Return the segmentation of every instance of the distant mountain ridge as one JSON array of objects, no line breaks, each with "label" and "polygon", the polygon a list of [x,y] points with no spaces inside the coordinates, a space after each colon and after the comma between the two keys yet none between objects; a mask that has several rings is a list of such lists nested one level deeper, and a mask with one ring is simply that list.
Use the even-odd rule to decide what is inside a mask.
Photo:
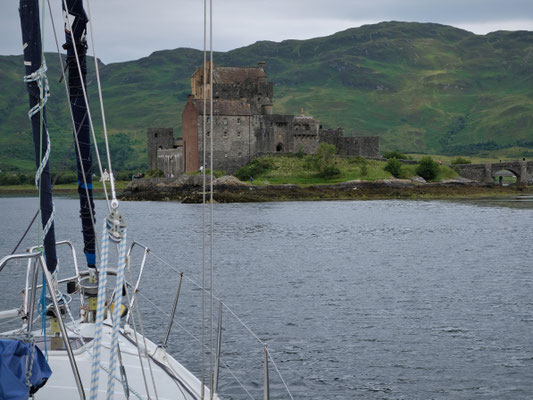
[{"label": "distant mountain ridge", "polygon": [[[326,125],[334,128],[340,126],[357,135],[380,135],[383,149],[396,149],[407,152],[441,152],[453,154],[474,154],[480,151],[518,146],[533,149],[533,31],[503,31],[479,35],[449,26],[427,23],[384,22],[350,29],[328,36],[306,40],[262,41],[232,51],[214,54],[215,65],[251,66],[265,60],[269,80],[275,83],[274,112],[296,114],[302,108]],[[174,50],[158,51],[138,60],[100,66],[108,129],[112,132],[112,152],[118,169],[140,168],[146,162],[145,133],[148,127],[173,127],[179,136],[182,110],[190,89],[190,76],[202,62],[202,51],[179,47]],[[22,56],[0,56],[0,169],[33,169],[30,127],[26,114],[28,101],[24,84]],[[52,96],[48,104],[48,117],[56,159],[61,158],[71,145],[70,122],[63,83],[59,83],[60,72],[57,54],[47,54]],[[101,132],[94,78],[89,77],[89,89],[96,130]],[[94,61],[88,60],[91,75]]]}]

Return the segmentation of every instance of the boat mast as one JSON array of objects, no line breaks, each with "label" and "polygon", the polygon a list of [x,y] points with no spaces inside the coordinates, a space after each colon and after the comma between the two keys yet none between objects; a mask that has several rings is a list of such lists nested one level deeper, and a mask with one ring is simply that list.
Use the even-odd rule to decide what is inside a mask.
[{"label": "boat mast", "polygon": [[[86,55],[87,51],[86,28],[88,20],[81,0],[66,0],[67,11],[65,8],[65,2],[61,2],[65,19],[65,33],[66,43],[62,46],[67,52],[69,98],[72,110],[74,123],[74,139],[78,148],[76,152],[78,191],[80,203],[80,213],[84,243],[84,251],[89,268],[95,268],[96,261],[95,248],[95,237],[94,224],[95,220],[93,194],[92,171],[92,161],[90,135],[90,123],[84,96],[84,88],[86,91],[86,78],[87,70]],[[76,52],[78,60],[76,60]],[[78,62],[80,67],[78,70]]]},{"label": "boat mast", "polygon": [[46,74],[46,67],[43,58],[38,0],[20,0],[19,7],[21,22],[25,71],[25,80],[29,97],[30,110],[29,115],[31,121],[36,165],[37,169],[36,183],[38,180],[41,220],[44,237],[43,241],[47,268],[51,273],[55,271],[57,264],[53,218],[54,210],[48,157],[50,145],[47,128],[45,103],[49,95]]}]

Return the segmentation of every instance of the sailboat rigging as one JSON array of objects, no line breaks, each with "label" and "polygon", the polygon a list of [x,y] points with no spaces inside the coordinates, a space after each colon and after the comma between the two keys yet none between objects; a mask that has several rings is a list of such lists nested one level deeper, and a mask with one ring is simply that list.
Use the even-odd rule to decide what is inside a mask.
[{"label": "sailboat rigging", "polygon": [[[95,203],[93,197],[91,138],[94,143],[98,169],[103,172],[87,95],[87,27],[91,22],[90,1],[87,0],[87,15],[82,0],[61,0],[65,21],[66,68],[62,68],[73,126],[84,253],[87,269],[79,269],[76,252],[70,241],[56,241],[49,161],[51,148],[46,117],[46,102],[49,95],[42,39],[44,20],[37,0],[20,0],[20,12],[24,51],[25,79],[30,100],[30,113],[37,168],[36,181],[39,192],[41,220],[39,242],[24,254],[13,254],[0,259],[0,273],[13,261],[26,262],[26,280],[22,305],[18,308],[0,311],[0,321],[23,322],[21,326],[0,333],[0,357],[11,360],[15,369],[5,368],[6,363],[1,363],[0,372],[13,378],[8,381],[0,379],[0,399],[27,399],[30,395],[37,399],[151,399],[216,400],[220,366],[229,370],[246,393],[254,398],[221,358],[222,334],[222,313],[224,309],[248,330],[264,349],[265,399],[269,398],[268,365],[273,362],[290,399],[291,394],[264,342],[259,339],[214,292],[213,253],[213,168],[210,168],[210,219],[209,247],[207,243],[205,186],[207,180],[205,167],[202,172],[204,183],[202,285],[185,276],[189,282],[201,289],[202,297],[201,379],[197,378],[165,350],[175,316],[183,278],[181,273],[172,310],[166,313],[143,295],[140,286],[147,258],[152,256],[174,271],[173,266],[153,254],[148,247],[136,241],[127,244],[127,222],[120,212],[115,190],[96,55],[94,56],[110,182],[110,197],[104,181],[104,189],[108,213],[103,222],[101,248],[97,246]],[[169,317],[168,329],[162,344],[157,345],[146,337],[139,305],[141,296]],[[71,260],[61,263],[61,268],[71,263],[75,275],[59,280],[56,245],[70,249]],[[137,279],[125,275],[131,273],[132,253],[140,251],[141,259]],[[204,0],[204,69],[206,65],[206,16],[207,4]],[[212,66],[212,0],[210,0],[210,62]],[[116,248],[118,256],[116,269],[110,266],[110,253]],[[219,305],[215,347],[214,306],[216,300]],[[51,12],[50,0],[46,0],[49,9],[57,45],[57,38]],[[211,167],[213,162],[213,139],[211,134],[210,153]],[[108,288],[108,277],[115,280],[114,288]],[[209,279],[205,267],[209,248]],[[107,377],[107,385],[100,383],[100,375]],[[42,328],[38,330],[36,324],[40,319]],[[206,141],[204,136],[204,161],[206,152]],[[209,375],[206,367],[209,354]],[[60,288],[66,284],[66,294]],[[212,92],[209,100],[212,108]]]}]

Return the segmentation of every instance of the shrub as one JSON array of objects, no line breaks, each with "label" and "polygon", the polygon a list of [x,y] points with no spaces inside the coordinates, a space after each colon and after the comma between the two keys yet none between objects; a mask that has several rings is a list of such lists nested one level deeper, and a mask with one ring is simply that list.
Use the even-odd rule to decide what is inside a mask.
[{"label": "shrub", "polygon": [[314,168],[314,160],[313,155],[306,155],[304,158],[303,170],[313,170]]},{"label": "shrub", "polygon": [[265,158],[260,158],[254,160],[250,163],[242,167],[236,172],[235,176],[239,179],[243,181],[247,180],[251,177],[257,177],[262,174],[273,168],[274,165],[271,159]]},{"label": "shrub", "polygon": [[399,178],[401,174],[402,168],[402,164],[395,158],[390,158],[387,162],[385,168],[384,166],[384,170],[388,172],[396,178]]},{"label": "shrub", "polygon": [[430,157],[426,156],[420,159],[419,164],[416,169],[416,173],[423,178],[428,181],[433,180],[437,177],[439,169],[439,164]]},{"label": "shrub", "polygon": [[33,174],[26,174],[22,173],[20,174],[19,175],[19,179],[21,184],[34,184],[34,178],[35,178]]},{"label": "shrub", "polygon": [[407,159],[407,157],[406,155],[395,150],[393,151],[391,151],[383,153],[383,157],[387,159],[394,159],[392,158],[401,159]]},{"label": "shrub", "polygon": [[369,171],[368,163],[364,162],[366,163],[361,164],[360,167],[360,173],[361,177],[366,177],[368,175]]},{"label": "shrub", "polygon": [[16,174],[10,173],[6,173],[4,174],[0,174],[0,185],[18,185],[22,182],[20,182],[20,177]]},{"label": "shrub", "polygon": [[305,153],[302,145],[300,144],[298,147],[298,152],[297,150],[296,156],[301,159],[305,156]]},{"label": "shrub", "polygon": [[313,156],[313,160],[314,166],[316,170],[321,171],[328,167],[335,165],[335,158],[336,148],[333,144],[321,143]]},{"label": "shrub", "polygon": [[463,157],[457,157],[453,159],[452,158],[451,163],[452,165],[461,164],[471,164],[471,160]]},{"label": "shrub", "polygon": [[338,168],[334,165],[331,165],[324,168],[319,172],[318,176],[327,179],[335,177],[340,175],[340,169]]},{"label": "shrub", "polygon": [[162,170],[158,169],[151,169],[153,170],[148,170],[145,175],[146,178],[156,178],[165,177],[165,176]]},{"label": "shrub", "polygon": [[357,157],[351,157],[347,159],[347,160],[349,164],[362,165],[367,163],[368,161],[364,158],[360,156],[355,156]]},{"label": "shrub", "polygon": [[[63,171],[57,178],[56,182],[54,183],[59,184],[63,184],[76,183],[77,181],[77,173],[70,171]],[[53,174],[51,179],[55,179],[55,174]]]},{"label": "shrub", "polygon": [[117,182],[118,181],[129,181],[133,178],[131,177],[136,174],[135,172],[131,171],[119,171],[116,177]]}]

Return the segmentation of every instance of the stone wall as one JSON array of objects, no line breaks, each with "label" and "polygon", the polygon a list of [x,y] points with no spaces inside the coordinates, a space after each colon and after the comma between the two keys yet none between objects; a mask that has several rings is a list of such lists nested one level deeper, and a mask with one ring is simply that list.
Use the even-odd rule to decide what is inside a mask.
[{"label": "stone wall", "polygon": [[302,133],[293,133],[293,146],[292,152],[296,153],[301,151],[307,154],[314,154],[319,146],[318,135],[309,133],[310,134]]},{"label": "stone wall", "polygon": [[213,97],[221,99],[238,99],[245,98],[251,107],[251,111],[255,114],[262,114],[262,105],[267,105],[272,104],[272,100],[274,92],[273,83],[269,82],[255,82],[257,83],[223,84],[215,84],[214,86]]},{"label": "stone wall", "polygon": [[344,131],[340,128],[336,130],[321,129],[319,135],[319,141],[335,145],[337,150],[337,154],[347,156],[359,156],[367,158],[380,158],[381,156],[379,148],[379,137],[375,136],[347,137],[343,137]]},{"label": "stone wall", "polygon": [[165,149],[173,147],[174,139],[173,128],[149,128],[147,132],[148,153],[148,157],[149,169],[157,169],[157,153],[158,149]]},{"label": "stone wall", "polygon": [[256,145],[255,152],[258,154],[284,153],[289,152],[290,145],[289,134],[292,124],[292,116],[280,115],[259,115],[254,117],[254,135],[256,138]]},{"label": "stone wall", "polygon": [[[223,170],[229,173],[233,173],[241,167],[251,161],[255,154],[255,135],[253,135],[253,117],[249,116],[214,116],[213,125],[214,132],[213,143],[213,156],[214,168],[218,170]],[[199,165],[202,165],[203,157],[203,135],[202,116],[198,116],[198,143]],[[206,165],[209,165],[210,159],[210,123],[208,117],[207,124],[207,134]]]},{"label": "stone wall", "polygon": [[159,149],[157,152],[157,167],[165,173],[169,178],[177,177],[183,174],[183,150],[182,146],[177,148],[165,149]]},{"label": "stone wall", "polygon": [[488,164],[463,164],[455,165],[454,168],[457,169],[461,176],[468,179],[480,182],[491,183],[495,182],[495,176],[498,171],[509,171],[517,177],[517,184],[522,185],[533,184],[533,162],[529,162],[522,160]]}]

